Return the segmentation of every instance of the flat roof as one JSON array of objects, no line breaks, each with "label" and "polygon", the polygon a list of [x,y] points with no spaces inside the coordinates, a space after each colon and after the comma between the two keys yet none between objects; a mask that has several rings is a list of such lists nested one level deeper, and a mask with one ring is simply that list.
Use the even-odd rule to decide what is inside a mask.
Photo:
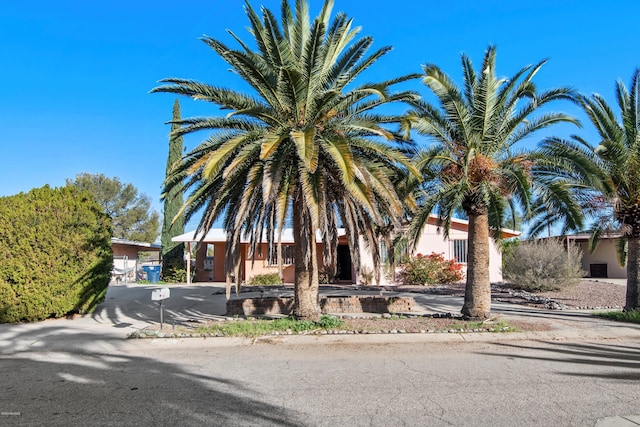
[{"label": "flat roof", "polygon": [[[227,234],[226,230],[219,228],[211,228],[203,238],[201,233],[196,234],[194,230],[172,238],[172,242],[196,242],[201,241],[210,243],[221,242],[227,242]],[[281,239],[282,243],[294,243],[293,232],[293,228],[286,228],[282,230]],[[242,236],[241,239],[241,243],[248,243],[250,240]],[[345,234],[344,229],[338,229],[338,235],[341,236]],[[318,243],[322,240],[319,232],[316,232],[316,236]],[[265,232],[262,238],[262,242],[266,243]]]},{"label": "flat roof", "polygon": [[160,250],[162,245],[155,243],[141,242],[118,238],[112,238],[111,240],[112,244],[118,244],[122,245],[139,247],[148,249],[153,250]]}]

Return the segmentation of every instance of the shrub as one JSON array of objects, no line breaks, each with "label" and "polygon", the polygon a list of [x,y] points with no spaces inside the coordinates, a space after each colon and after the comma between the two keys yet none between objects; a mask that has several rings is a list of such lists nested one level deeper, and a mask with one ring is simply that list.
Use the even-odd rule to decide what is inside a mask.
[{"label": "shrub", "polygon": [[595,313],[594,315],[600,317],[606,318],[611,320],[631,323],[635,323],[640,324],[640,312],[633,310],[629,311],[612,311]]},{"label": "shrub", "polygon": [[370,267],[366,266],[362,266],[360,270],[360,276],[361,284],[367,286],[372,284],[373,280],[374,273],[372,269]]},{"label": "shrub", "polygon": [[338,318],[334,316],[327,315],[323,315],[317,323],[317,327],[318,326],[323,329],[333,329],[341,327],[344,323],[343,321]]},{"label": "shrub", "polygon": [[504,271],[505,260],[510,257],[513,253],[519,246],[522,241],[517,238],[510,239],[504,239],[499,241],[499,247],[502,254],[502,267]]},{"label": "shrub", "polygon": [[531,292],[541,292],[559,289],[576,285],[585,274],[581,267],[582,253],[576,246],[570,246],[568,251],[558,240],[551,239],[539,241],[524,242],[517,246],[505,257],[503,273],[505,280],[513,286]]},{"label": "shrub", "polygon": [[443,254],[432,253],[426,256],[419,254],[414,257],[411,257],[403,267],[401,278],[403,284],[410,285],[423,285],[446,284],[453,283],[461,281],[464,277],[462,270],[462,265],[453,260],[445,260]]},{"label": "shrub", "polygon": [[71,186],[55,189],[46,186],[26,193],[0,198],[0,257],[3,261],[0,265],[0,322],[34,321],[76,313],[88,313],[104,298],[109,281],[112,266],[111,231],[110,220],[91,196]]},{"label": "shrub", "polygon": [[262,274],[256,275],[251,278],[249,282],[250,285],[278,285],[282,284],[282,281],[277,273],[272,273],[268,274]]},{"label": "shrub", "polygon": [[169,271],[165,275],[163,272],[163,281],[166,283],[185,283],[187,278],[187,273],[185,269],[174,269]]}]

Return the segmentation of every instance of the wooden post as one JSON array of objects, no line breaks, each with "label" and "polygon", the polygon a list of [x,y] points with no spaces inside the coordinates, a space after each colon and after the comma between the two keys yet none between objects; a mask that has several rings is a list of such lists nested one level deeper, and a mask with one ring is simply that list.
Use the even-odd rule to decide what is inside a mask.
[{"label": "wooden post", "polygon": [[186,249],[187,247],[186,262],[187,282],[188,285],[192,284],[191,283],[191,242],[187,242]]}]

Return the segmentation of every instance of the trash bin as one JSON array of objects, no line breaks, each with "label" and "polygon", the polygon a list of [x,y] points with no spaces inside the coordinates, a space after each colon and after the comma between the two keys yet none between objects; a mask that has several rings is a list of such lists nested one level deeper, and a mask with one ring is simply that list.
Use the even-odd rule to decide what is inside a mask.
[{"label": "trash bin", "polygon": [[160,279],[160,266],[143,266],[143,270],[147,273],[147,277],[150,283],[158,283]]}]

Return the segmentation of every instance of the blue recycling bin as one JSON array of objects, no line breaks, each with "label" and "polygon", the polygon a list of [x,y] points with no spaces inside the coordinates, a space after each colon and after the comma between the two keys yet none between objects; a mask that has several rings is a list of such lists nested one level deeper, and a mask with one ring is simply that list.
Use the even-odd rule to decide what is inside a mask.
[{"label": "blue recycling bin", "polygon": [[143,270],[147,273],[147,277],[150,283],[158,283],[160,279],[160,266],[143,266]]}]

